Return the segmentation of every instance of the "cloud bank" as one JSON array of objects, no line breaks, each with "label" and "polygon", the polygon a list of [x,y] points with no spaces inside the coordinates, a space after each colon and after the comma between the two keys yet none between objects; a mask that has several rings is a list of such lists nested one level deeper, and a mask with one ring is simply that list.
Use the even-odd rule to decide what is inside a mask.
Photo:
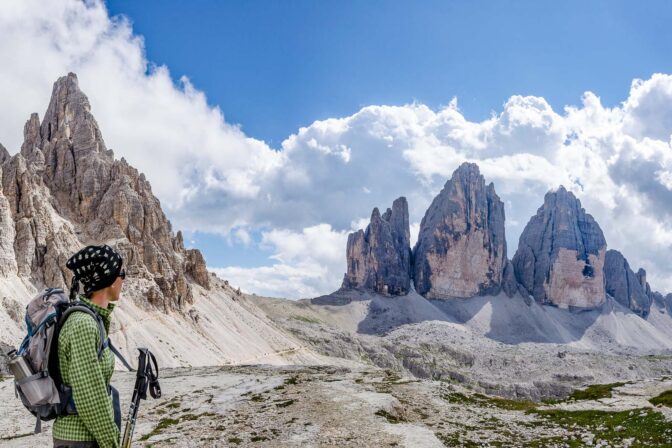
[{"label": "cloud bank", "polygon": [[[656,74],[645,80],[634,80],[622,103],[614,108],[603,107],[598,96],[587,91],[577,105],[554,111],[544,98],[512,95],[499,112],[483,122],[468,121],[461,113],[456,99],[437,111],[418,103],[399,106],[371,105],[350,116],[317,121],[296,131],[277,148],[245,135],[239,127],[226,122],[224,114],[184,77],[175,85],[167,67],[153,65],[146,59],[143,38],[134,34],[130,23],[122,17],[110,17],[102,2],[7,0],[0,5],[0,59],[6,64],[0,74],[0,140],[12,154],[21,146],[23,124],[31,112],[45,110],[53,81],[71,70],[77,73],[108,145],[146,175],[175,228],[215,233],[272,251],[268,267],[209,266],[250,293],[304,298],[336,290],[345,270],[345,243],[348,232],[364,225],[373,207],[388,208],[397,196],[407,196],[414,235],[428,205],[460,162],[477,162],[487,181],[492,181],[506,206],[508,254],[512,258],[522,229],[543,201],[545,192],[561,184],[576,194],[603,229],[609,246],[623,252],[633,266],[646,268],[653,288],[672,292],[672,75]],[[255,231],[262,236],[257,241],[249,237]]]}]

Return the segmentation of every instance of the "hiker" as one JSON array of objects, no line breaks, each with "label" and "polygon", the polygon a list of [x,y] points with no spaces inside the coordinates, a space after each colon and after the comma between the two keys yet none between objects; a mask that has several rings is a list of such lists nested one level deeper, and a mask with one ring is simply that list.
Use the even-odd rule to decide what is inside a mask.
[{"label": "hiker", "polygon": [[[63,383],[71,387],[77,415],[61,415],[56,418],[53,427],[53,442],[55,448],[77,447],[82,448],[98,447],[103,448],[120,446],[121,413],[119,407],[118,393],[109,385],[114,368],[115,358],[109,347],[105,346],[102,356],[98,357],[100,338],[98,323],[92,316],[82,312],[74,312],[65,322],[58,335],[58,357]],[[65,264],[74,274],[70,293],[73,300],[78,294],[80,282],[84,289],[84,294],[79,294],[78,299],[101,316],[107,335],[110,327],[111,314],[119,297],[125,276],[122,257],[108,245],[86,247],[75,254]]]}]

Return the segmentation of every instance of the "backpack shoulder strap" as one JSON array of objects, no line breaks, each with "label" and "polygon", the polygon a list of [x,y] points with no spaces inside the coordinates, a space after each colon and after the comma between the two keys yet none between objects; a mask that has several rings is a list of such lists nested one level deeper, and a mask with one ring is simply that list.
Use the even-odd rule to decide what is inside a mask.
[{"label": "backpack shoulder strap", "polygon": [[60,326],[64,325],[67,318],[74,312],[79,311],[84,312],[92,316],[96,321],[98,325],[99,329],[100,339],[98,353],[98,358],[99,360],[102,356],[103,351],[106,345],[107,337],[103,322],[101,317],[90,308],[84,305],[72,305],[62,314]]},{"label": "backpack shoulder strap", "polygon": [[112,342],[108,337],[108,345],[110,349],[114,354],[122,363],[129,371],[134,371],[134,370],[123,356],[116,348],[112,343]]},{"label": "backpack shoulder strap", "polygon": [[107,336],[102,319],[96,312],[87,306],[81,304],[79,305],[73,305],[66,310],[61,318],[61,326],[71,313],[77,311],[82,311],[92,316],[97,321],[99,328],[101,339],[99,345],[98,356],[99,360],[102,356],[103,351],[105,347],[109,347],[112,352],[122,363],[129,371],[134,371],[134,370],[120,352],[114,346],[111,341]]}]

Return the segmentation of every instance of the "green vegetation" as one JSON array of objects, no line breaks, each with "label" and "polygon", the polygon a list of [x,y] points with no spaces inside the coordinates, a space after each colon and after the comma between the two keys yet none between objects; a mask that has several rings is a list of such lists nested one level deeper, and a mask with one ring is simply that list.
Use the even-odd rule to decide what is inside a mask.
[{"label": "green vegetation", "polygon": [[668,407],[672,407],[672,390],[668,390],[653,398],[649,399],[649,402],[653,404],[655,406],[662,405]]},{"label": "green vegetation", "polygon": [[[440,433],[436,432],[435,435],[445,446],[450,447],[476,448],[482,446],[478,443],[467,439],[465,437],[468,433],[461,434],[460,432],[456,432],[448,434],[444,433]],[[495,444],[490,446],[496,446]]]},{"label": "green vegetation", "polygon": [[250,399],[250,401],[256,402],[260,402],[265,400],[265,398],[260,394],[254,394]]},{"label": "green vegetation", "polygon": [[616,382],[618,383],[604,384],[597,384],[589,386],[584,389],[574,391],[568,398],[568,400],[595,400],[603,398],[611,398],[613,389],[627,384],[623,382]]},{"label": "green vegetation", "polygon": [[150,433],[146,434],[139,439],[141,441],[147,440],[155,435],[159,434],[163,430],[167,428],[178,424],[184,421],[190,421],[197,420],[202,417],[214,416],[217,414],[206,412],[198,415],[192,414],[186,414],[177,418],[165,418],[161,419],[157,425]]},{"label": "green vegetation", "polygon": [[239,445],[242,441],[243,440],[237,437],[232,437],[228,438],[228,440],[229,443]]},{"label": "green vegetation", "polygon": [[280,408],[289,406],[295,402],[297,400],[291,399],[290,399],[277,403],[276,402],[276,407],[280,407]]},{"label": "green vegetation", "polygon": [[[660,413],[647,409],[642,408],[638,409],[615,412],[593,410],[571,411],[554,409],[550,410],[532,410],[527,412],[536,414],[547,423],[560,426],[567,429],[587,430],[594,434],[594,442],[605,441],[611,446],[620,445],[627,439],[632,439],[631,447],[668,446],[672,446],[672,427]],[[566,439],[565,442],[571,447],[577,447],[586,445],[581,439]],[[538,442],[551,442],[549,440]]]},{"label": "green vegetation", "polygon": [[301,315],[291,315],[290,318],[304,322],[308,323],[317,324],[321,323],[322,322],[318,319]]},{"label": "green vegetation", "polygon": [[383,409],[381,409],[377,411],[376,410],[375,415],[383,417],[390,423],[395,424],[405,421],[405,420],[394,415],[390,413]]},{"label": "green vegetation", "polygon": [[451,393],[445,394],[441,397],[452,403],[466,404],[484,407],[490,406],[502,409],[526,411],[532,409],[536,409],[537,403],[527,400],[514,400],[497,397],[493,397],[478,393],[468,396],[458,392],[453,392]]},{"label": "green vegetation", "polygon": [[298,376],[294,375],[289,378],[285,379],[284,384],[287,385],[294,385],[298,384]]}]

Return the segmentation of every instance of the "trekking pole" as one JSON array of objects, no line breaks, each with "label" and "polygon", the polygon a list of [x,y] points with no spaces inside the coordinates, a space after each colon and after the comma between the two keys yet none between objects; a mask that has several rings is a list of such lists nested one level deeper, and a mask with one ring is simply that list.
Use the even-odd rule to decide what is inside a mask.
[{"label": "trekking pole", "polygon": [[147,398],[147,390],[149,386],[151,396],[155,399],[161,397],[161,391],[158,379],[158,367],[154,355],[146,348],[139,348],[139,354],[137,374],[132,399],[130,405],[130,410],[123,437],[121,448],[130,448],[138,412],[140,400]]}]

